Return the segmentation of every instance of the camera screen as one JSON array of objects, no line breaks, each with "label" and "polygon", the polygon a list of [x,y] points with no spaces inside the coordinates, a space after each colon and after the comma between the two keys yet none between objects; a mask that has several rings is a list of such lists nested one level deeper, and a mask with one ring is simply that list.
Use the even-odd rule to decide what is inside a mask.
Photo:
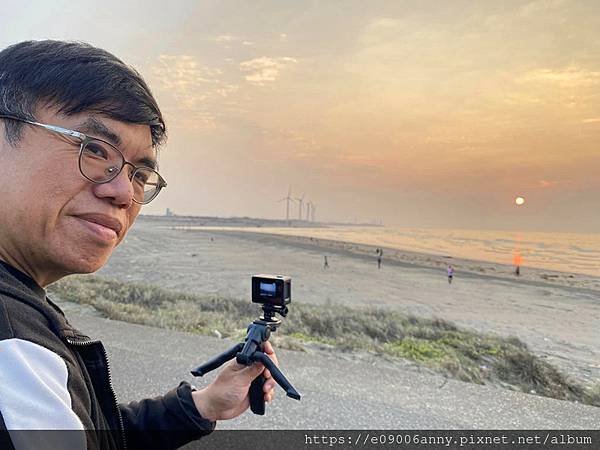
[{"label": "camera screen", "polygon": [[260,282],[260,294],[261,296],[270,297],[274,297],[276,294],[276,283],[270,283]]}]

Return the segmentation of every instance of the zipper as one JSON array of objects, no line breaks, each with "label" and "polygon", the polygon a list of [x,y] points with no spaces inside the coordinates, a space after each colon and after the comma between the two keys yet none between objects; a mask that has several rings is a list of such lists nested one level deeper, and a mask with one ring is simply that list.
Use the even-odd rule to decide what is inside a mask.
[{"label": "zipper", "polygon": [[88,340],[82,341],[76,340],[66,337],[67,342],[71,345],[78,346],[88,346],[98,344],[100,344],[100,348],[102,349],[103,358],[106,366],[108,378],[108,383],[110,391],[112,394],[114,402],[113,403],[115,407],[119,421],[120,426],[120,430],[121,440],[123,445],[123,449],[127,450],[127,445],[125,436],[124,425],[122,415],[118,406],[118,402],[116,394],[112,385],[110,368],[107,354],[105,349],[101,341],[97,340]]}]

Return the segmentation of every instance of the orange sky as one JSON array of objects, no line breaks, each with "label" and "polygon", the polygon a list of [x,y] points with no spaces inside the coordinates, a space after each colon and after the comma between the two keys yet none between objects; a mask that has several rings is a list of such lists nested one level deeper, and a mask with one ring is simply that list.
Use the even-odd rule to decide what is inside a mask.
[{"label": "orange sky", "polygon": [[[168,11],[161,2],[107,2],[102,11],[93,11],[92,2],[37,2],[38,9],[14,3],[0,19],[0,46],[25,39],[50,37],[85,40],[108,49],[134,65],[149,81],[167,117],[171,139],[161,155],[161,170],[170,186],[145,212],[162,213],[168,207],[181,214],[284,217],[284,203],[277,203],[291,184],[294,197],[303,194],[317,205],[317,218],[325,220],[366,221],[381,219],[389,225],[589,231],[600,231],[600,4],[592,1],[569,2],[552,0],[523,2],[444,2],[432,1],[346,2],[318,1],[296,2],[174,2]],[[517,210],[513,201],[517,193],[526,197],[528,202]]]}]

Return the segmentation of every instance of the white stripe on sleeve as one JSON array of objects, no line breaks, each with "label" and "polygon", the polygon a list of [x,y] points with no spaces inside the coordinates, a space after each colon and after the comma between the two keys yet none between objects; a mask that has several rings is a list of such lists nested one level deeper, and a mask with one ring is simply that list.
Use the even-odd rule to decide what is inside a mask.
[{"label": "white stripe on sleeve", "polygon": [[0,410],[8,430],[83,430],[83,425],[78,417],[72,410],[71,398],[67,388],[68,374],[66,363],[61,357],[44,347],[26,340],[16,339],[0,340]]},{"label": "white stripe on sleeve", "polygon": [[[0,340],[0,411],[6,426],[9,431],[13,445],[16,450],[25,450],[40,448],[57,450],[67,448],[77,450],[86,449],[86,437],[83,431],[83,425],[77,415],[73,412],[71,398],[67,388],[68,373],[65,361],[55,353],[37,344],[21,339]],[[79,430],[82,432],[56,433],[38,433],[24,430]]]}]

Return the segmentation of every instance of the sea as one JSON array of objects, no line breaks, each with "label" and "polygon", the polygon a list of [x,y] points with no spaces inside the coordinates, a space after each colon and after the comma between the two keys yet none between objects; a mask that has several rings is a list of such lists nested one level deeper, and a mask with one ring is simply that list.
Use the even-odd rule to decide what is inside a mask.
[{"label": "sea", "polygon": [[591,234],[474,230],[450,229],[423,229],[411,228],[337,226],[325,228],[269,228],[262,227],[241,229],[249,231],[311,237],[378,246],[441,256],[446,256],[513,265],[517,262],[523,266],[539,268],[563,272],[583,274],[600,277],[600,234]]}]

